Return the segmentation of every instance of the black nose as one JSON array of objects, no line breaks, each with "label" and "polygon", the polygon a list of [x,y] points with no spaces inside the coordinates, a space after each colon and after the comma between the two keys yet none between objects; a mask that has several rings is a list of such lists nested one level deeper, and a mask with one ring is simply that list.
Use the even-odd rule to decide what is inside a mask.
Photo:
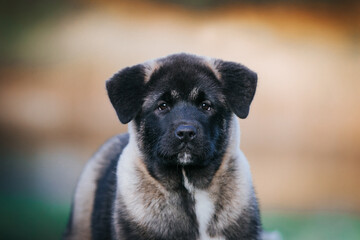
[{"label": "black nose", "polygon": [[191,125],[181,125],[177,127],[175,131],[175,136],[179,139],[186,142],[186,141],[190,141],[196,137],[196,134],[197,132],[195,127]]}]

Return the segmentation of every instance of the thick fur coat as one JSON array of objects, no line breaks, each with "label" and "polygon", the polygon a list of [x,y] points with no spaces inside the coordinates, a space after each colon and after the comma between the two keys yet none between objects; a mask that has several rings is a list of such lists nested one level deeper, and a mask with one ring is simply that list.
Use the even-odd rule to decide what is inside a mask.
[{"label": "thick fur coat", "polygon": [[257,201],[254,192],[250,170],[247,160],[239,148],[240,142],[240,132],[237,117],[246,118],[249,112],[250,104],[254,96],[257,83],[257,75],[241,64],[186,54],[176,54],[124,69],[114,75],[106,84],[109,97],[120,121],[124,124],[129,123],[129,133],[117,136],[106,142],[87,164],[80,178],[75,192],[71,215],[64,239],[165,240],[255,240],[260,239],[261,225]]}]

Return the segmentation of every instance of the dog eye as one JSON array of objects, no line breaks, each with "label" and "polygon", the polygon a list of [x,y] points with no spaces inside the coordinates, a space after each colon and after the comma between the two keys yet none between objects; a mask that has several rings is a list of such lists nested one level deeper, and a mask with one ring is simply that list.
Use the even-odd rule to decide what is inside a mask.
[{"label": "dog eye", "polygon": [[168,104],[165,102],[160,102],[158,106],[158,110],[161,111],[163,111],[169,108]]},{"label": "dog eye", "polygon": [[209,101],[205,101],[201,103],[201,107],[203,110],[210,111],[211,109],[211,103]]}]

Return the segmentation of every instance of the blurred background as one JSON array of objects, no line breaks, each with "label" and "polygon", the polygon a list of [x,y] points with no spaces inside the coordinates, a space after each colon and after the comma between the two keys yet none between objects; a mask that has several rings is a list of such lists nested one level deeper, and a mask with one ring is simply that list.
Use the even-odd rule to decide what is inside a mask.
[{"label": "blurred background", "polygon": [[265,229],[280,231],[285,239],[360,239],[360,15],[360,5],[358,1],[320,0],[265,1],[261,0],[194,0],[62,1],[58,0],[16,1],[4,0],[0,5],[0,239],[59,239],[66,225],[73,191],[78,177],[87,160],[105,140],[114,135],[126,131],[127,127],[120,124],[106,94],[104,81],[121,68],[173,53],[186,52],[240,62],[257,72],[259,77],[258,89],[248,118],[240,121],[242,136],[241,146],[251,164],[255,187],[260,201]]}]

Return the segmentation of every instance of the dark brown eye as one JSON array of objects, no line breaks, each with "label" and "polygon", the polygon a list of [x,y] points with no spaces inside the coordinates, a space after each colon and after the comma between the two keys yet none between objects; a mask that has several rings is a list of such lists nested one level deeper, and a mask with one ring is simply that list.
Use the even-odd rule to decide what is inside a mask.
[{"label": "dark brown eye", "polygon": [[203,110],[210,111],[211,109],[211,105],[209,101],[205,101],[201,103],[201,107]]},{"label": "dark brown eye", "polygon": [[158,106],[158,110],[160,111],[164,111],[164,110],[168,109],[168,104],[165,102],[161,102]]}]

